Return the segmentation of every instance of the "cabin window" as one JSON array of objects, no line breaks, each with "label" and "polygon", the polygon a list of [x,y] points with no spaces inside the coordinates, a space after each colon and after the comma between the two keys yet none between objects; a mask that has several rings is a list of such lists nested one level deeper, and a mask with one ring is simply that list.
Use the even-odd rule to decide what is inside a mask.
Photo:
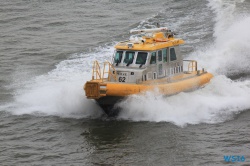
[{"label": "cabin window", "polygon": [[163,68],[162,64],[159,64],[158,67],[158,74],[161,75],[163,74]]},{"label": "cabin window", "polygon": [[136,64],[145,64],[147,59],[147,52],[138,52],[138,54],[136,60]]},{"label": "cabin window", "polygon": [[156,73],[154,71],[153,75],[153,79],[156,79]]},{"label": "cabin window", "polygon": [[121,63],[123,52],[124,51],[117,51],[115,55],[114,62],[115,63]]},{"label": "cabin window", "polygon": [[134,57],[135,53],[136,52],[126,51],[125,56],[123,63],[132,64],[133,62]]},{"label": "cabin window", "polygon": [[167,49],[164,49],[162,50],[163,54],[163,62],[167,62]]},{"label": "cabin window", "polygon": [[158,52],[158,61],[162,61],[162,51],[160,49]]},{"label": "cabin window", "polygon": [[176,56],[175,49],[174,48],[170,48],[170,60],[173,61],[177,59]]},{"label": "cabin window", "polygon": [[142,75],[142,81],[147,81],[147,75],[145,74],[146,75]]},{"label": "cabin window", "polygon": [[156,52],[153,52],[152,51],[151,56],[150,64],[156,64]]}]

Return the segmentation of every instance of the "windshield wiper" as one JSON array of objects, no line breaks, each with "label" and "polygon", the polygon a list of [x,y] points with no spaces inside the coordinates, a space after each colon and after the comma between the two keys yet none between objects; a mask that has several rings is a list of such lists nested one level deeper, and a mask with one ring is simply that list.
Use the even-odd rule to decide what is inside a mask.
[{"label": "windshield wiper", "polygon": [[132,64],[133,60],[131,60],[133,59],[129,60],[126,66],[130,66],[128,65]]}]

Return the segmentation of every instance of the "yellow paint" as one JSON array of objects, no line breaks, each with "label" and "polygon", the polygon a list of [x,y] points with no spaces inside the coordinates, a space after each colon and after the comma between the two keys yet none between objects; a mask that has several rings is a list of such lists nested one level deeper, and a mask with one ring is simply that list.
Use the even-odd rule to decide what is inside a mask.
[{"label": "yellow paint", "polygon": [[[100,73],[100,68],[98,62],[93,69],[93,76],[92,80],[87,82],[84,86],[85,93],[88,99],[98,99],[102,97],[109,96],[117,96],[121,97],[140,93],[146,91],[151,91],[158,87],[160,93],[164,95],[171,95],[179,93],[185,91],[189,91],[201,87],[209,82],[213,75],[209,73],[203,71],[197,71],[197,61],[192,61],[191,69],[188,73],[178,74],[169,78],[164,78],[144,81],[139,83],[128,83],[112,82],[108,79],[101,78]],[[184,43],[184,41],[180,39],[176,39],[172,37],[166,37],[163,32],[157,32],[151,37],[142,37],[143,41],[134,42],[128,41],[118,43],[115,47],[118,50],[124,50],[147,51],[155,51],[160,49],[179,45]],[[129,48],[128,44],[133,42],[133,46]],[[109,68],[111,66],[109,63]]]},{"label": "yellow paint", "polygon": [[[126,96],[134,94],[137,94],[141,92],[153,90],[158,87],[160,93],[164,95],[171,95],[179,93],[183,91],[189,91],[200,87],[204,85],[209,82],[213,75],[209,73],[204,73],[200,75],[192,74],[188,76],[183,76],[183,79],[179,80],[180,81],[174,80],[174,82],[166,82],[168,81],[163,82],[159,79],[153,83],[152,80],[148,81],[144,81],[146,82],[142,84],[128,84],[113,82],[108,82],[104,83],[106,87],[102,90],[106,92],[104,93],[106,94],[101,94],[99,90],[102,85],[101,79],[98,83],[98,80],[90,81],[86,83],[84,88],[86,93],[87,98],[97,99],[103,96]],[[88,95],[93,92],[94,95]],[[90,88],[93,87],[93,89]],[[98,87],[98,89],[95,88]]]},{"label": "yellow paint", "polygon": [[131,41],[127,41],[118,43],[115,47],[116,49],[121,50],[130,50],[147,51],[152,51],[165,48],[168,47],[176,46],[182,44],[184,44],[184,42],[182,39],[170,38],[166,38],[162,32],[157,32],[159,33],[155,33],[153,37],[149,38],[148,38],[144,36],[143,39],[146,41],[144,42],[132,43],[134,44],[132,48],[130,48],[128,47],[128,43],[131,43]]}]

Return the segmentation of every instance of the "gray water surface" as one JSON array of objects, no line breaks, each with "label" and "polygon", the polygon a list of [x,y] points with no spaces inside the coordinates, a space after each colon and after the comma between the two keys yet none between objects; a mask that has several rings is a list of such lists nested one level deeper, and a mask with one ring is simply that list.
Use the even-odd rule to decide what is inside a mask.
[{"label": "gray water surface", "polygon": [[[225,155],[244,156],[246,160],[242,162],[229,163],[239,165],[250,164],[250,101],[249,63],[250,35],[246,27],[250,26],[249,15],[250,3],[246,0],[241,2],[230,0],[218,1],[214,0],[204,1],[192,0],[182,1],[176,0],[136,1],[132,0],[126,1],[115,0],[73,1],[63,0],[25,1],[14,0],[0,2],[0,165],[171,165],[224,165],[229,164],[223,160]],[[151,94],[130,97],[121,104],[123,108],[121,115],[115,118],[107,118],[93,100],[86,100],[82,87],[86,81],[91,78],[91,68],[93,60],[105,61],[110,59],[114,51],[113,47],[116,42],[127,39],[129,30],[134,29],[155,27],[156,23],[166,26],[175,31],[187,42],[181,47],[184,57],[196,59],[204,67],[215,75],[211,84],[194,92],[180,94],[167,98]],[[233,31],[239,35],[226,35]]]}]

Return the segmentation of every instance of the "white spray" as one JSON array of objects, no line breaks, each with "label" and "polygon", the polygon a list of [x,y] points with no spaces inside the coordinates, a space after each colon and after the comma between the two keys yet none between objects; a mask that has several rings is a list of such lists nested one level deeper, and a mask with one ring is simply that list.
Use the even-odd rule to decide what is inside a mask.
[{"label": "white spray", "polygon": [[216,12],[216,23],[214,29],[215,43],[196,51],[189,56],[189,59],[194,59],[198,60],[200,66],[207,68],[208,71],[213,73],[215,76],[209,84],[205,88],[189,93],[181,93],[177,95],[165,98],[153,92],[148,92],[142,95],[133,95],[117,105],[123,109],[119,117],[122,119],[127,119],[135,121],[153,121],[157,122],[162,121],[170,122],[182,126],[187,124],[210,123],[217,123],[231,118],[236,113],[250,108],[250,104],[249,100],[250,96],[250,83],[248,80],[240,82],[238,81],[234,82],[224,75],[231,75],[250,72],[250,54],[250,47],[249,43],[250,39],[250,33],[249,29],[250,25],[250,17],[245,16],[235,18],[234,15],[236,1],[211,0],[208,5]]},{"label": "white spray", "polygon": [[[166,98],[153,92],[147,92],[144,94],[131,96],[119,104],[118,104],[123,110],[119,116],[119,118],[137,121],[152,121],[156,122],[163,121],[170,122],[182,126],[187,124],[210,123],[220,122],[232,117],[237,112],[250,108],[249,100],[250,96],[250,81],[233,82],[223,75],[246,72],[250,71],[249,67],[249,56],[250,48],[249,44],[250,38],[248,27],[250,27],[250,17],[238,18],[234,18],[234,12],[236,1],[209,0],[209,5],[216,13],[216,22],[214,30],[215,41],[214,44],[196,51],[190,55],[190,59],[197,59],[200,65],[206,68],[215,75],[214,79],[205,88],[189,93],[181,93],[177,95]],[[92,54],[87,54],[73,55],[71,59],[64,61],[57,65],[56,69],[45,75],[37,77],[24,87],[18,91],[14,102],[1,107],[0,109],[10,111],[14,114],[33,114],[56,115],[64,117],[79,117],[100,116],[101,110],[94,102],[85,98],[82,88],[84,82],[91,78],[91,68],[92,62],[95,58],[109,60],[110,56],[113,52],[113,47],[107,47],[96,51]]]},{"label": "white spray", "polygon": [[104,61],[109,60],[114,50],[113,47],[106,47],[104,48],[100,48],[90,54],[80,54],[72,55],[70,59],[60,62],[56,67],[56,68],[47,74],[40,76],[36,77],[30,81],[22,83],[19,85],[12,85],[20,87],[15,96],[14,97],[15,102],[4,105],[0,107],[0,110],[5,110],[18,115],[23,114],[48,115],[54,115],[64,117],[72,117],[76,118],[89,117],[99,117],[102,113],[101,109],[93,100],[89,100],[85,98],[83,87],[84,83],[91,78],[91,74],[92,64],[94,60],[98,57]]}]

